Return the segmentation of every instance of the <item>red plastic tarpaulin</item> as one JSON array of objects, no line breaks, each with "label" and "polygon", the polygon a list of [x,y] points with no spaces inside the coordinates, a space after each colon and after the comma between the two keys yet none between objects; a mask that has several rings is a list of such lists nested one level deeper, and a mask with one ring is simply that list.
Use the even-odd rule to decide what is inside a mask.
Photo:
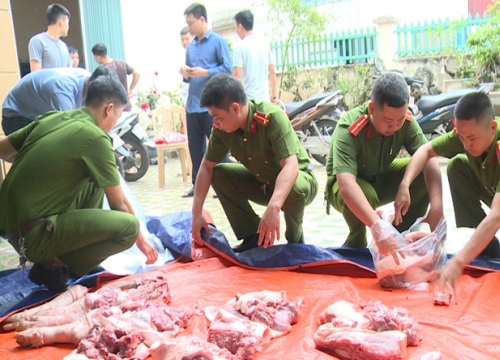
[{"label": "red plastic tarpaulin", "polygon": [[[272,340],[256,355],[255,359],[333,359],[335,358],[314,348],[313,335],[319,324],[319,313],[329,305],[343,299],[359,303],[380,300],[383,304],[407,308],[419,322],[423,338],[418,347],[408,347],[408,359],[417,359],[420,355],[433,351],[440,350],[443,359],[498,359],[500,352],[500,276],[500,272],[491,272],[478,277],[464,275],[459,281],[457,287],[458,304],[447,307],[434,306],[431,293],[423,291],[401,290],[387,291],[382,289],[374,278],[358,278],[320,273],[307,273],[279,270],[251,270],[236,266],[219,257],[215,257],[188,263],[176,262],[155,270],[131,276],[136,277],[155,276],[161,274],[167,277],[172,298],[170,306],[188,309],[203,309],[208,305],[222,306],[237,293],[267,290],[278,291],[285,290],[290,301],[300,297],[304,300],[300,320],[287,335]],[[14,359],[61,359],[72,351],[73,346],[48,346],[37,349],[20,349],[14,339],[14,332],[0,334],[0,356],[1,360]],[[202,315],[195,315],[189,333],[206,334],[205,321]]]}]

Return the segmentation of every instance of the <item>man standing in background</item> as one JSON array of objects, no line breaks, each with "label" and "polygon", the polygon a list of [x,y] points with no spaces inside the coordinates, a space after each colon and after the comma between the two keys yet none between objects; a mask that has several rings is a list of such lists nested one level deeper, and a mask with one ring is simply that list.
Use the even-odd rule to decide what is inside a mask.
[{"label": "man standing in background", "polygon": [[227,43],[223,37],[208,28],[206,7],[196,2],[187,7],[184,13],[189,32],[194,36],[186,51],[186,65],[180,68],[180,72],[186,82],[190,83],[186,108],[186,114],[189,149],[192,161],[192,181],[193,187],[181,196],[184,197],[192,197],[194,193],[194,185],[199,168],[205,152],[207,140],[211,133],[212,127],[212,119],[207,108],[200,105],[201,93],[208,79],[219,73],[231,74],[233,70]]},{"label": "man standing in background", "polygon": [[71,61],[71,66],[74,68],[79,67],[79,63],[80,63],[78,50],[74,47],[73,46],[69,46],[68,49],[70,55]]},{"label": "man standing in background", "polygon": [[[184,49],[186,50],[192,39],[192,37],[188,30],[188,26],[184,26],[186,27],[183,27],[180,33],[181,44]],[[183,81],[181,85],[181,97],[183,106],[186,107],[188,95],[189,87],[189,82],[187,82]]]},{"label": "man standing in background", "polygon": [[250,10],[245,10],[238,12],[235,16],[235,29],[241,40],[234,48],[233,59],[233,63],[234,69],[233,74],[236,78],[241,80],[246,93],[247,97],[259,101],[269,101],[273,102],[277,100],[276,79],[276,75],[272,57],[272,53],[267,40],[257,37],[253,33],[254,17]]},{"label": "man standing in background", "polygon": [[29,52],[30,67],[30,71],[33,72],[42,68],[71,67],[71,61],[67,45],[59,38],[68,36],[70,12],[64,6],[55,3],[48,6],[46,13],[48,24],[47,31],[37,34],[30,39],[28,48]]},{"label": "man standing in background", "polygon": [[[117,75],[119,80],[127,91],[129,99],[127,105],[124,110],[126,111],[130,111],[132,107],[130,101],[130,97],[132,96],[132,92],[138,82],[140,77],[140,73],[135,70],[134,68],[124,61],[111,58],[108,54],[106,45],[99,43],[92,47],[92,52],[95,60],[98,64],[103,65],[113,70]],[[132,80],[129,87],[127,76],[132,74]]]}]

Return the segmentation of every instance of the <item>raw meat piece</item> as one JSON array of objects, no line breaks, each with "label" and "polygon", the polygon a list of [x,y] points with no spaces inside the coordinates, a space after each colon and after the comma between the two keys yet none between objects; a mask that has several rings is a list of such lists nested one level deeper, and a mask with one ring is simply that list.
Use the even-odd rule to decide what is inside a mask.
[{"label": "raw meat piece", "polygon": [[230,353],[227,349],[223,349],[214,344],[193,336],[182,336],[161,342],[155,342],[150,348],[151,356],[153,360],[200,360],[204,359],[223,360],[239,360],[236,356]]},{"label": "raw meat piece", "polygon": [[424,282],[432,280],[438,272],[433,271],[433,253],[428,253],[423,256],[415,255],[406,255],[406,258],[401,260],[400,264],[396,264],[394,260],[391,256],[388,256],[379,261],[377,267],[377,277],[381,286],[384,287],[400,287],[406,283]]},{"label": "raw meat piece", "polygon": [[81,297],[72,303],[61,306],[59,298],[67,299],[76,298],[75,291],[71,288],[50,302],[39,307],[31,309],[29,315],[21,315],[15,314],[8,318],[4,327],[6,331],[15,330],[20,331],[35,327],[42,327],[62,325],[76,321],[92,309],[109,307],[136,300],[157,300],[167,303],[170,301],[170,296],[167,282],[165,278],[160,276],[152,278],[146,278],[136,281],[119,282],[114,284],[106,285],[92,293],[85,293],[81,287],[76,287],[76,294]]},{"label": "raw meat piece", "polygon": [[157,301],[151,302],[143,302],[143,307],[136,306],[134,311],[127,311],[123,312],[118,306],[102,309],[100,308],[92,310],[76,321],[64,325],[44,327],[35,327],[16,334],[16,340],[20,346],[27,347],[37,347],[54,343],[68,343],[77,344],[91,333],[91,330],[100,331],[107,326],[111,326],[126,335],[138,331],[152,332],[167,331],[173,336],[177,335],[182,329],[188,326],[189,322],[189,316],[182,310],[176,310],[171,308],[167,305]]},{"label": "raw meat piece", "polygon": [[66,291],[62,293],[52,300],[39,306],[14,314],[7,318],[4,322],[6,324],[20,322],[24,320],[32,320],[32,317],[36,314],[41,314],[50,309],[58,311],[53,313],[56,314],[61,311],[61,309],[71,304],[84,297],[88,292],[88,288],[80,285],[75,285]]},{"label": "raw meat piece", "polygon": [[45,310],[37,313],[28,319],[17,322],[12,322],[4,326],[4,330],[15,330],[20,331],[35,327],[45,327],[62,325],[71,323],[77,320],[93,309],[100,308],[107,308],[119,301],[129,301],[128,294],[112,286],[106,285],[93,293],[89,293],[77,301],[65,307],[49,307]]},{"label": "raw meat piece", "polygon": [[449,306],[451,301],[452,295],[451,293],[443,291],[439,291],[434,293],[434,305],[443,306]]},{"label": "raw meat piece", "polygon": [[256,351],[260,350],[261,345],[267,343],[271,338],[269,327],[261,323],[249,320],[245,318],[237,316],[223,309],[218,309],[218,313],[214,320],[210,325],[208,331],[208,341],[228,350],[239,359],[252,359]]},{"label": "raw meat piece", "polygon": [[376,302],[368,302],[363,306],[362,315],[370,320],[370,329],[376,331],[399,330],[403,332],[407,335],[408,345],[411,346],[417,346],[421,339],[418,323],[410,314],[408,310],[400,307],[385,306],[385,305],[378,301]]},{"label": "raw meat piece", "polygon": [[191,315],[180,309],[175,309],[159,301],[150,301],[144,300],[142,301],[132,301],[125,303],[120,306],[120,309],[125,312],[131,312],[139,310],[143,310],[148,312],[150,316],[152,324],[154,325],[158,331],[168,331],[172,334],[175,335],[189,325]]},{"label": "raw meat piece", "polygon": [[403,359],[407,353],[407,343],[406,334],[400,331],[389,331],[379,332],[363,329],[337,328],[331,323],[320,325],[314,336],[315,345],[320,349],[339,356],[343,359],[350,360],[396,360]]},{"label": "raw meat piece", "polygon": [[[78,343],[77,353],[83,353],[87,357],[91,359],[99,358],[99,356],[105,356],[105,358],[109,358],[115,355],[120,359],[146,359],[149,355],[149,351],[145,352],[140,346],[143,340],[142,336],[137,332],[133,331],[129,332],[123,331],[122,329],[112,326],[107,326],[103,328],[94,327],[87,337]],[[140,358],[138,355],[138,349],[140,354],[144,354]]]},{"label": "raw meat piece", "polygon": [[[17,342],[21,347],[39,347],[54,343],[64,343],[77,344],[88,334],[95,324],[100,324],[104,319],[110,315],[109,312],[121,312],[118,308],[104,310],[96,309],[87,313],[77,321],[62,325],[45,327],[35,327],[18,333],[14,336]],[[101,311],[107,312],[101,315]]]},{"label": "raw meat piece", "polygon": [[362,306],[358,306],[344,300],[341,300],[329,306],[319,315],[321,324],[331,323],[334,327],[346,329],[350,328],[361,329],[365,329],[380,332],[391,330],[398,330],[403,332],[407,335],[408,345],[416,347],[421,339],[418,323],[410,314],[406,309],[399,307],[389,307],[384,305],[380,302],[368,302]]},{"label": "raw meat piece", "polygon": [[319,315],[321,324],[329,322],[335,323],[336,327],[361,328],[359,329],[369,328],[371,322],[367,318],[362,315],[361,311],[361,307],[354,305],[354,304],[344,300],[341,300],[329,306]]},{"label": "raw meat piece", "polygon": [[226,309],[230,308],[239,312],[247,317],[251,320],[260,322],[270,327],[272,331],[272,336],[275,337],[281,336],[287,333],[291,330],[293,324],[297,323],[299,319],[299,312],[302,305],[302,300],[292,302],[287,300],[285,291],[278,292],[268,291],[262,291],[243,294],[237,294],[234,299],[230,300],[227,304]]}]

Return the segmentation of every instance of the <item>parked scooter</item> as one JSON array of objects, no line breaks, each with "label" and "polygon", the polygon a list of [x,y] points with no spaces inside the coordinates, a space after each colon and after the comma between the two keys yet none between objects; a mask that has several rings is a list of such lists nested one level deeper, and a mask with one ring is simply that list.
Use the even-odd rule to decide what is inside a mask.
[{"label": "parked scooter", "polygon": [[286,103],[279,102],[279,105],[285,110],[300,141],[310,156],[323,165],[325,165],[328,157],[330,146],[330,139],[338,121],[344,112],[342,102],[343,96],[338,89],[337,91],[328,93],[314,95],[302,101]]},{"label": "parked scooter", "polygon": [[116,126],[108,133],[113,139],[113,146],[116,155],[118,168],[127,182],[135,181],[143,177],[146,173],[150,163],[148,151],[147,147],[155,147],[154,143],[149,144],[145,132],[139,124],[139,114],[135,112],[123,112],[122,116],[118,119]]},{"label": "parked scooter", "polygon": [[[461,97],[469,93],[480,91],[487,93],[493,89],[493,84],[483,84],[476,88],[456,90],[436,95],[422,95],[420,99],[414,104],[410,104],[409,108],[412,112],[425,135],[429,140],[433,138],[446,133],[453,129],[454,108]],[[407,74],[396,71],[402,75],[410,87],[423,83],[422,81],[414,78]]]}]

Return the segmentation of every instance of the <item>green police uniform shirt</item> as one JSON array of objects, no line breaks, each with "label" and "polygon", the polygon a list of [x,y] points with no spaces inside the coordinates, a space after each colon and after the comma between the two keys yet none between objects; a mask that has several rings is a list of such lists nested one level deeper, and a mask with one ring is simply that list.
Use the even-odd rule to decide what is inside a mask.
[{"label": "green police uniform shirt", "polygon": [[418,123],[412,119],[411,113],[407,112],[407,117],[401,129],[397,131],[391,136],[384,136],[376,132],[369,119],[368,108],[368,102],[351,110],[341,117],[332,136],[329,155],[326,168],[328,177],[332,177],[339,173],[349,173],[370,182],[375,182],[378,176],[383,174],[396,157],[403,146],[411,155],[427,141]]},{"label": "green police uniform shirt", "polygon": [[258,181],[262,183],[273,184],[281,170],[280,160],[293,155],[297,155],[299,171],[308,171],[312,168],[308,154],[302,146],[285,113],[276,105],[249,100],[248,104],[249,114],[245,131],[239,129],[232,133],[227,133],[221,130],[213,129],[205,155],[206,159],[213,162],[220,162],[230,151],[233,156],[251,172]]},{"label": "green police uniform shirt", "polygon": [[462,143],[454,130],[436,138],[431,141],[432,148],[436,154],[447,158],[451,158],[458,154],[466,154],[473,172],[480,181],[486,191],[493,196],[500,191],[500,168],[499,164],[500,160],[500,119],[498,116],[496,119],[498,125],[493,143],[485,156],[475,157],[466,152]]},{"label": "green police uniform shirt", "polygon": [[18,153],[15,160],[0,189],[0,232],[5,233],[13,232],[28,221],[61,213],[71,208],[82,189],[91,181],[98,187],[120,185],[120,180],[116,166],[111,139],[97,124],[92,114],[85,108],[63,112],[49,112],[27,126],[9,135],[9,140]]}]

